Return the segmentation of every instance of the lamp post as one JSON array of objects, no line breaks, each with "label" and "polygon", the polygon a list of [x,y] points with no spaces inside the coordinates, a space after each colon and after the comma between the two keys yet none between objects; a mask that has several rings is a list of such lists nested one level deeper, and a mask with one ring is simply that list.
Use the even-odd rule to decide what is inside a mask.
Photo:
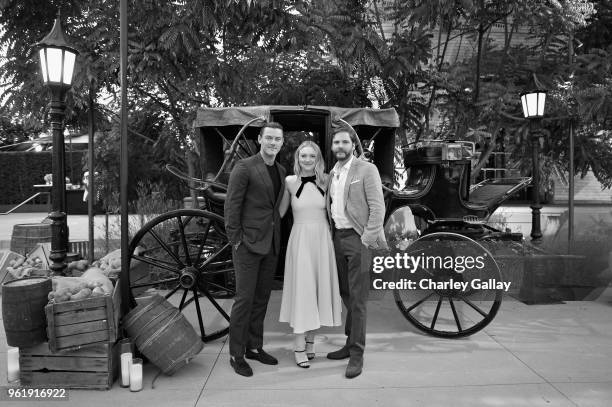
[{"label": "lamp post", "polygon": [[[532,168],[533,195],[531,208],[532,210],[532,223],[531,238],[534,243],[538,243],[542,237],[540,215],[542,206],[540,202],[540,190],[539,147],[539,136],[531,136],[532,154]],[[539,120],[543,117],[546,97],[546,92],[541,90],[528,91],[521,94],[521,99],[524,117],[530,120],[530,132],[534,122]]]},{"label": "lamp post", "polygon": [[52,237],[50,259],[53,263],[49,266],[53,272],[59,273],[67,266],[63,263],[66,256],[68,241],[68,229],[66,219],[65,168],[65,156],[63,126],[63,121],[65,114],[65,96],[71,86],[77,50],[69,44],[61,26],[59,12],[53,27],[50,33],[41,41],[37,45],[39,52],[43,81],[49,90],[51,101],[49,105],[49,116],[53,139],[52,160],[52,212],[48,215],[52,222]]}]

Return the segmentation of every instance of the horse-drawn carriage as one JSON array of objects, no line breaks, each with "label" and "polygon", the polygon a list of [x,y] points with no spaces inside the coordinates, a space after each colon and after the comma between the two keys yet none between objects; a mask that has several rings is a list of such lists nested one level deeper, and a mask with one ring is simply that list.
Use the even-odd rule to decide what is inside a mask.
[{"label": "horse-drawn carriage", "polygon": [[[480,243],[493,240],[522,241],[522,235],[497,230],[485,224],[489,217],[504,200],[528,185],[530,179],[487,180],[470,186],[470,170],[475,156],[474,143],[459,141],[430,141],[397,148],[395,131],[400,126],[396,110],[302,106],[256,106],[252,107],[206,108],[198,110],[194,125],[196,143],[203,178],[192,178],[170,165],[168,169],[195,189],[202,198],[198,209],[181,209],[162,214],[144,225],[130,242],[130,270],[128,280],[131,303],[137,297],[155,292],[160,293],[197,321],[202,340],[209,341],[228,333],[230,310],[234,293],[234,278],[230,247],[224,229],[223,206],[229,173],[236,160],[256,154],[258,129],[267,121],[276,121],[284,126],[285,142],[277,158],[291,174],[293,151],[303,140],[310,140],[318,144],[323,152],[326,172],[334,165],[331,150],[331,131],[338,126],[351,126],[361,140],[356,150],[361,159],[368,159],[376,165],[383,181],[386,210],[385,230],[393,252],[422,255],[428,253],[465,257],[479,254],[483,256],[482,267],[473,273],[420,265],[409,277],[433,280],[434,287],[419,287],[413,290],[394,288],[395,301],[405,317],[419,329],[436,336],[455,337],[469,335],[483,328],[493,319],[501,303],[503,289],[494,287],[459,289],[435,284],[470,280],[503,281],[494,257]],[[400,151],[406,171],[404,175],[397,173],[395,159]],[[401,271],[396,268],[387,270],[389,279],[399,279]],[[292,219],[289,215],[284,221],[283,230],[289,231]],[[277,276],[282,276],[282,255]]]}]

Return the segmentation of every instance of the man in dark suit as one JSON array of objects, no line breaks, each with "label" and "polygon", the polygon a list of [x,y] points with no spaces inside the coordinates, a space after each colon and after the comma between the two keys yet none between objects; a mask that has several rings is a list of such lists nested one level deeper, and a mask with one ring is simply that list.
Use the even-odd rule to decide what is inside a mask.
[{"label": "man in dark suit", "polygon": [[262,349],[264,320],[280,249],[280,227],[281,223],[279,207],[284,191],[285,168],[274,161],[283,143],[283,130],[281,125],[275,122],[269,122],[261,129],[258,139],[261,148],[259,154],[237,162],[230,175],[224,210],[226,231],[231,244],[236,280],[236,292],[235,301],[231,310],[229,339],[230,347],[230,363],[236,373],[245,376],[252,376],[252,369],[244,358],[257,360],[265,364],[276,365],[278,361]]},{"label": "man in dark suit", "polygon": [[333,237],[341,296],[347,310],[345,326],[346,344],[342,348],[327,355],[329,359],[349,359],[345,374],[347,378],[353,378],[361,374],[363,366],[363,355],[365,347],[366,332],[367,300],[370,280],[369,279],[373,249],[388,249],[383,228],[385,209],[381,179],[375,165],[357,158],[353,155],[357,141],[357,136],[352,130],[341,128],[334,133],[332,140],[332,151],[337,161],[330,174],[330,179],[326,194],[326,206],[333,229]]}]

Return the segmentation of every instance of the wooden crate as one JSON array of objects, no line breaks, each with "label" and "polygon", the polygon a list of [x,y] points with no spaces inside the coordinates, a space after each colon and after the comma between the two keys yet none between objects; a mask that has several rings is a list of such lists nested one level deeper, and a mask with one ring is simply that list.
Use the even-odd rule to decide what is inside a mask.
[{"label": "wooden crate", "polygon": [[52,353],[47,343],[42,343],[32,347],[19,349],[20,371],[21,386],[31,386],[35,387],[46,386],[63,388],[110,389],[118,373],[119,368],[119,347],[118,342],[114,344],[108,343],[85,346],[77,350],[58,353]]},{"label": "wooden crate", "polygon": [[9,263],[11,260],[15,260],[24,258],[25,257],[13,251],[5,250],[0,250],[0,284],[6,282],[11,281],[15,278],[8,272]]},{"label": "wooden crate", "polygon": [[120,284],[116,282],[112,295],[107,295],[79,300],[48,304],[45,308],[47,323],[47,333],[49,340],[49,347],[52,352],[73,349],[80,346],[101,343],[114,343],[119,335],[119,322],[121,305]]}]

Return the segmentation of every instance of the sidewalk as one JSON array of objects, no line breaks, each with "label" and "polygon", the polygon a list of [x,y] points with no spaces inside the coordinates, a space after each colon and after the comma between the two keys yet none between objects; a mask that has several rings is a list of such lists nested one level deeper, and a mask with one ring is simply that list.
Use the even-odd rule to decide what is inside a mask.
[{"label": "sidewalk", "polygon": [[[117,380],[109,391],[70,390],[70,400],[62,405],[75,406],[174,406],[332,406],[336,407],[385,406],[552,406],[609,406],[612,400],[612,289],[608,288],[597,300],[548,305],[526,305],[506,295],[499,313],[487,328],[467,338],[452,340],[428,336],[413,328],[396,307],[390,291],[368,302],[368,329],[364,373],[351,381],[344,377],[346,362],[326,360],[325,354],[340,347],[344,342],[343,328],[321,328],[316,338],[317,356],[309,369],[300,369],[294,364],[290,328],[278,322],[281,292],[273,291],[266,319],[265,348],[280,359],[279,366],[266,366],[251,362],[255,375],[249,379],[236,375],[230,367],[226,337],[206,344],[204,350],[187,366],[171,377],[160,375],[153,390],[150,385],[158,370],[153,365],[145,365],[144,390],[136,394],[120,387]],[[0,248],[9,246],[13,224],[40,222],[47,213],[0,215]],[[68,216],[71,240],[87,240],[87,216]],[[6,336],[0,327],[0,386],[6,385]],[[95,237],[104,238],[104,216],[95,216]],[[45,402],[10,402],[2,400],[2,406],[44,406]],[[194,324],[195,306],[184,313]],[[130,222],[138,223],[138,217],[131,217]]]},{"label": "sidewalk", "polygon": [[[267,366],[252,362],[255,375],[249,379],[236,375],[230,367],[226,337],[207,344],[201,354],[172,377],[160,376],[151,390],[151,383],[158,370],[152,365],[145,365],[144,390],[134,394],[115,383],[110,391],[70,390],[69,406],[174,406],[369,406],[539,406],[609,406],[612,398],[612,295],[609,291],[596,302],[570,302],[563,304],[529,306],[507,297],[494,321],[484,330],[464,339],[454,340],[431,337],[416,331],[399,313],[390,293],[369,302],[368,341],[363,375],[351,380],[344,378],[345,361],[328,361],[324,354],[343,345],[344,337],[340,328],[321,328],[316,338],[317,355],[309,369],[300,369],[294,364],[288,325],[277,322],[280,305],[280,291],[274,291],[267,314],[265,348],[280,359],[279,366]],[[0,344],[0,385],[6,384],[6,340],[3,331]],[[41,402],[3,402],[3,406],[45,405]]]}]

